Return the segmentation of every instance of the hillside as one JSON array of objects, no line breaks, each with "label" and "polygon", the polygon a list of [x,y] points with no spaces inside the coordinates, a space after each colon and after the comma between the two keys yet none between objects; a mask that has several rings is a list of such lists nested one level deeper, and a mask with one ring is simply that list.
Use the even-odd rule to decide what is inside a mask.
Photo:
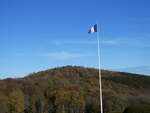
[{"label": "hillside", "polygon": [[[90,68],[86,68],[74,66],[66,66],[64,67],[56,68],[31,74],[23,78],[14,79],[10,79],[0,80],[0,107],[1,105],[0,113],[84,113],[99,113],[99,92],[98,73],[97,69]],[[110,71],[102,70],[102,79],[103,97],[104,109],[105,113],[122,113],[126,107],[133,105],[146,104],[150,104],[150,77],[148,76],[133,74],[121,72],[114,72]]]}]

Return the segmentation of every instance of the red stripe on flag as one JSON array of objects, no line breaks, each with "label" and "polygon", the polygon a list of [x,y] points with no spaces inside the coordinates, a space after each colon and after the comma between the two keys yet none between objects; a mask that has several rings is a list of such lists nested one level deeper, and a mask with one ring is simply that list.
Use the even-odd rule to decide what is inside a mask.
[{"label": "red stripe on flag", "polygon": [[87,32],[90,34],[92,33],[91,29]]}]

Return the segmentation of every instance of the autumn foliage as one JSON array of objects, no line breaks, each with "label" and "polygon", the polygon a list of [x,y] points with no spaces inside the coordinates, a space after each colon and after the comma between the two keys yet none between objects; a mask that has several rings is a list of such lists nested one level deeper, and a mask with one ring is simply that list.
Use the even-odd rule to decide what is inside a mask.
[{"label": "autumn foliage", "polygon": [[[99,97],[99,93],[98,70],[91,68],[86,68],[74,66],[68,66],[62,67],[39,72],[37,73],[33,73],[23,78],[21,78],[0,80],[0,113],[100,113]],[[102,81],[103,95],[104,113],[122,113],[129,107],[135,105],[150,104],[150,77],[146,76],[127,73],[102,70]]]}]

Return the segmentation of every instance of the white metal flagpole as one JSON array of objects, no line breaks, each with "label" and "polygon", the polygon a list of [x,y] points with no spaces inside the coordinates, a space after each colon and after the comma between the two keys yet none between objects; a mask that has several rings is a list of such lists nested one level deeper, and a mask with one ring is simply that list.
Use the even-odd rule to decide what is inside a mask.
[{"label": "white metal flagpole", "polygon": [[101,77],[101,73],[100,60],[100,47],[99,38],[99,34],[98,23],[97,25],[97,43],[98,57],[98,61],[99,75],[99,83],[100,93],[99,91],[100,95],[100,105],[101,113],[103,113],[103,109],[102,96],[102,90]]}]

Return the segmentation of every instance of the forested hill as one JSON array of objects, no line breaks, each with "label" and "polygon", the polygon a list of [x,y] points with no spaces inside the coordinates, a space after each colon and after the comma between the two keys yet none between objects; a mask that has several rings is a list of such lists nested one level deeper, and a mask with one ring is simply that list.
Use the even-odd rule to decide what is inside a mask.
[{"label": "forested hill", "polygon": [[[31,74],[23,78],[11,79],[0,80],[0,107],[1,105],[0,113],[84,113],[99,113],[99,81],[98,83],[99,78],[97,69],[90,68],[86,68],[74,66],[66,66],[64,67],[56,68]],[[133,74],[121,72],[114,72],[110,71],[102,70],[102,79],[103,97],[104,109],[105,113],[122,113],[129,106],[133,105],[146,104],[150,104],[150,77],[148,76]]]}]

